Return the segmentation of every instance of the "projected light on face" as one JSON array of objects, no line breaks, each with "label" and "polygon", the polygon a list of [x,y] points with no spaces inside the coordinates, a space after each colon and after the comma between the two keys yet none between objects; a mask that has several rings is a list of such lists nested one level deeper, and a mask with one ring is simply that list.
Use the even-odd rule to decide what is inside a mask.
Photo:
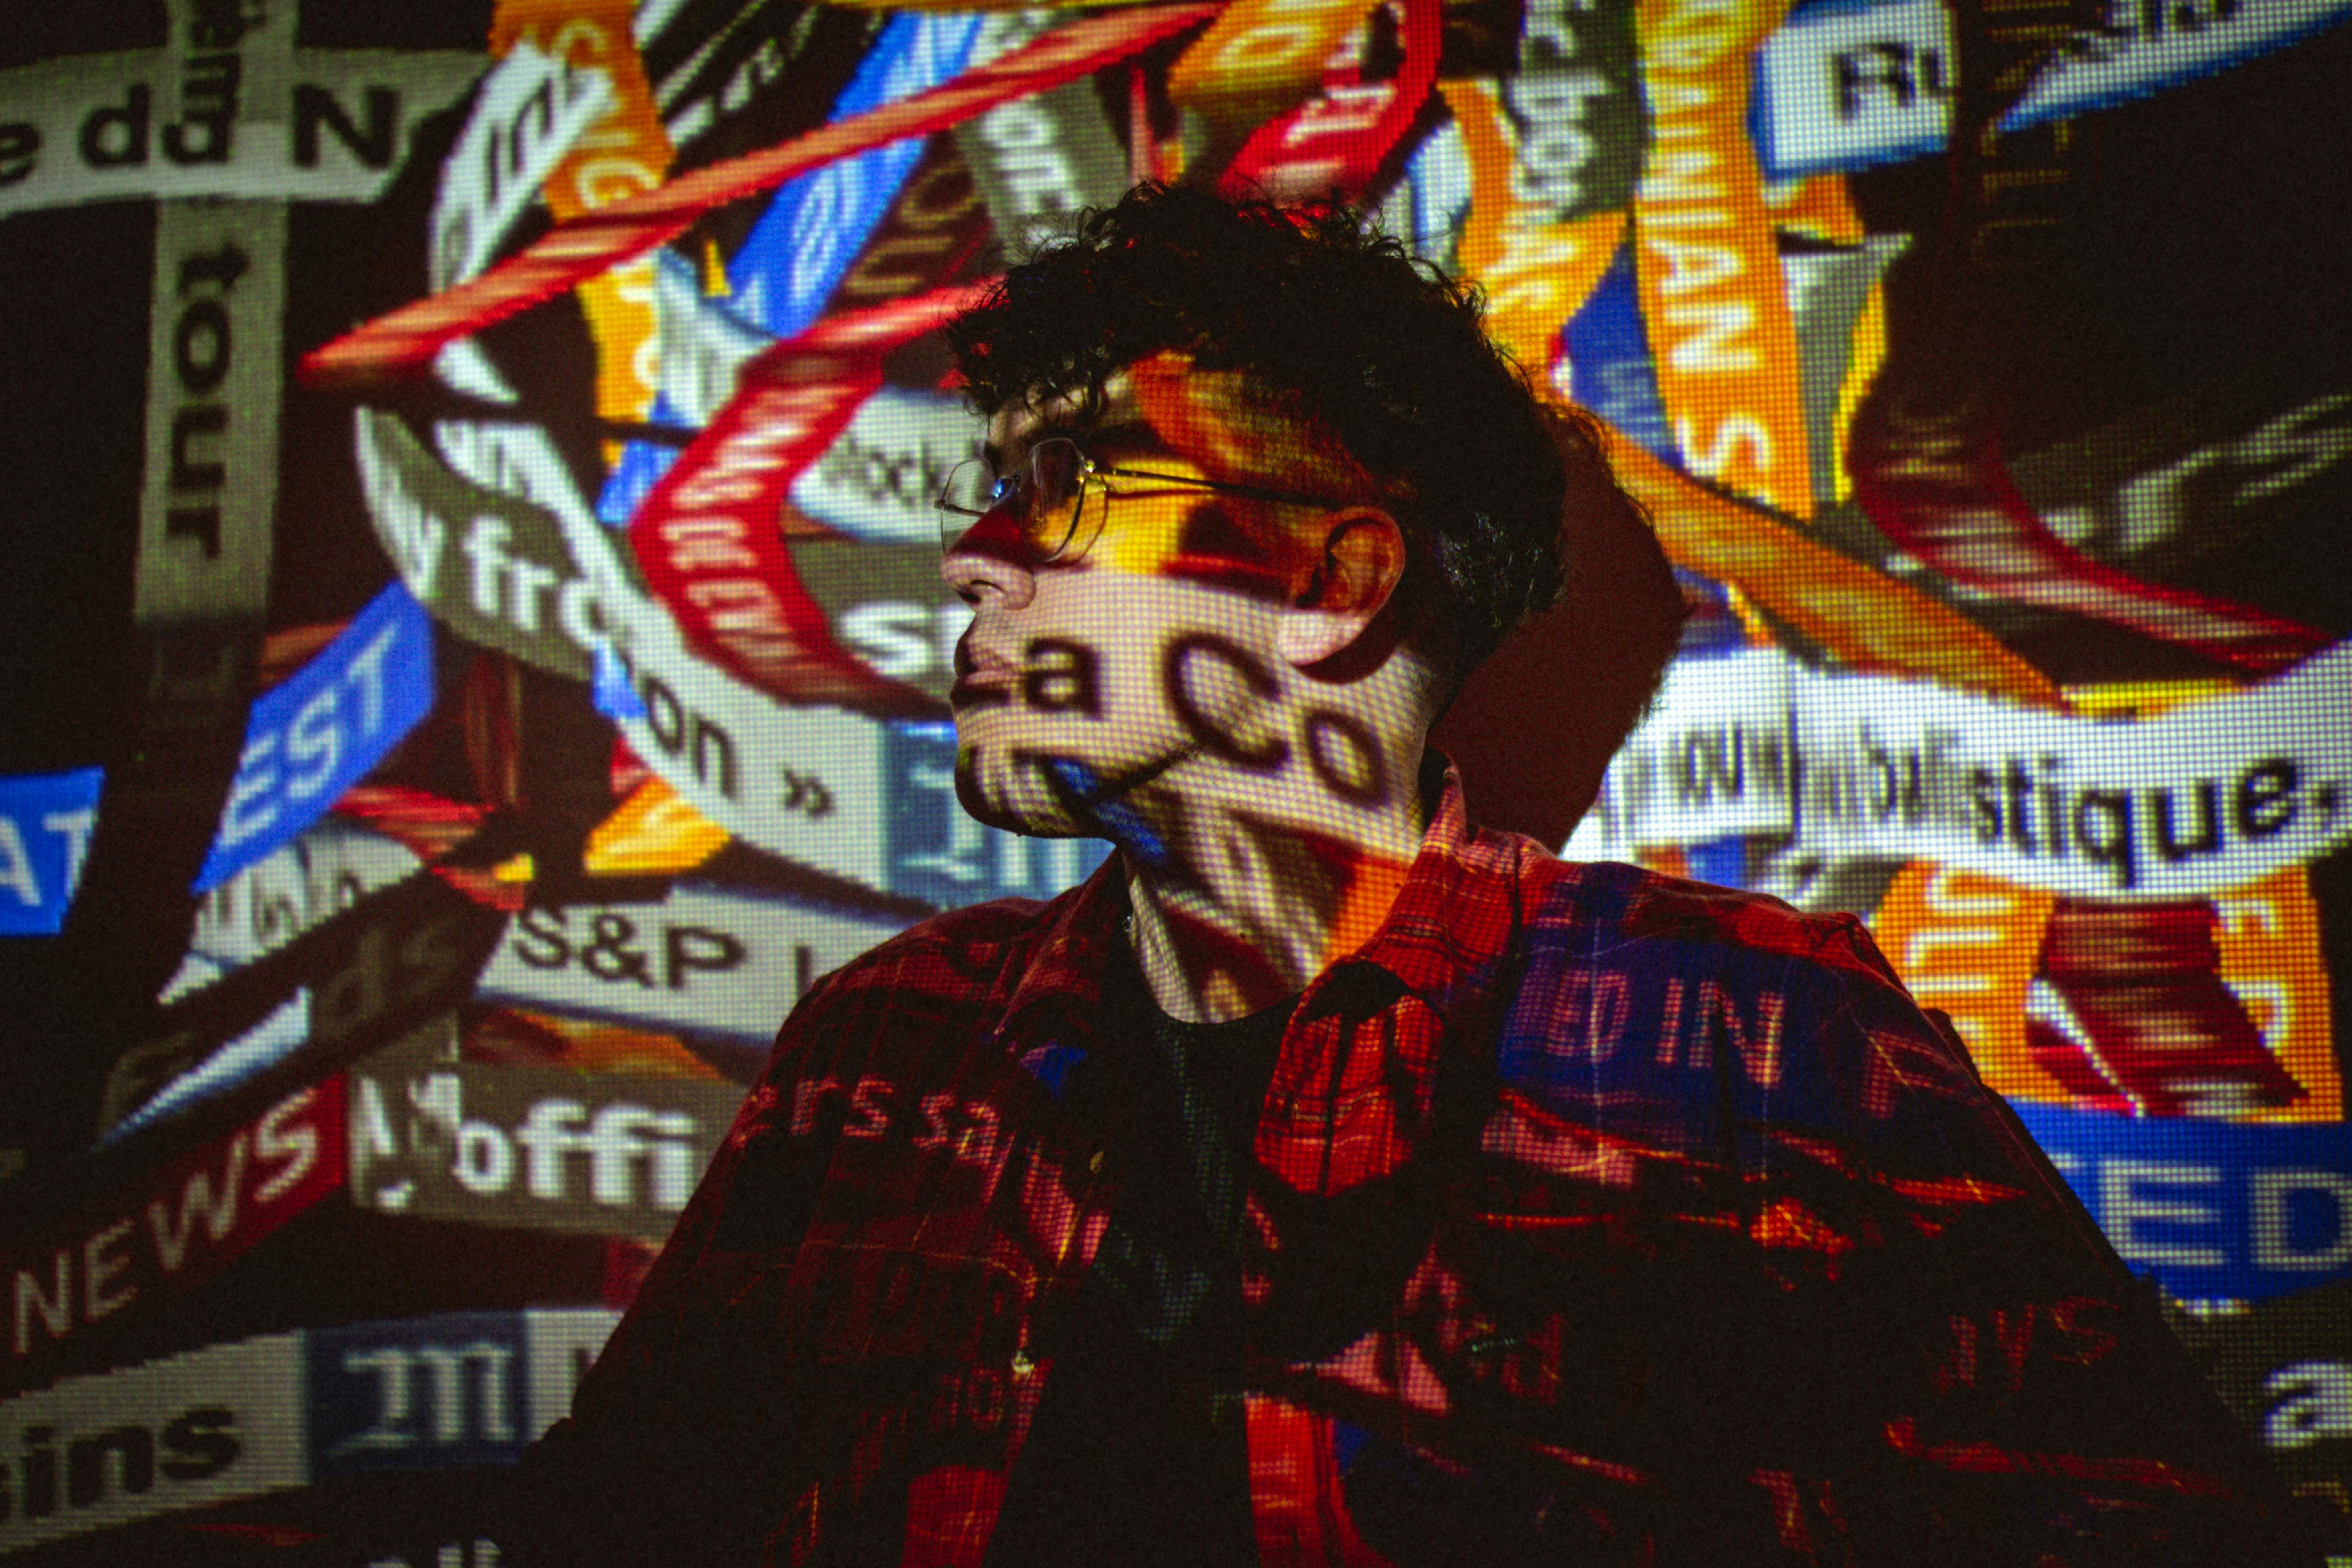
[{"label": "projected light on face", "polygon": [[959,479],[943,574],[975,613],[959,649],[954,702],[964,804],[984,821],[1030,833],[1123,835],[1121,804],[1136,791],[1193,765],[1267,773],[1295,749],[1282,738],[1283,707],[1299,702],[1298,677],[1278,647],[1283,609],[1312,573],[1320,534],[1349,504],[1332,481],[1347,479],[1286,423],[1245,409],[1235,385],[1187,375],[1186,362],[1166,354],[1113,380],[1101,416],[1081,423],[1067,404],[1008,411],[991,423],[989,456]]},{"label": "projected light on face", "polygon": [[986,468],[959,477],[947,496],[945,577],[975,613],[957,654],[958,788],[968,811],[988,824],[1042,836],[1099,835],[1121,846],[1135,870],[1196,895],[1191,915],[1228,937],[1265,938],[1301,900],[1328,909],[1374,859],[1391,866],[1415,836],[1410,712],[1427,668],[1400,639],[1390,593],[1402,572],[1403,539],[1369,476],[1290,420],[1266,411],[1234,374],[1198,372],[1185,357],[1163,353],[1114,377],[1097,416],[1084,419],[1068,402],[1008,410],[992,422]]}]

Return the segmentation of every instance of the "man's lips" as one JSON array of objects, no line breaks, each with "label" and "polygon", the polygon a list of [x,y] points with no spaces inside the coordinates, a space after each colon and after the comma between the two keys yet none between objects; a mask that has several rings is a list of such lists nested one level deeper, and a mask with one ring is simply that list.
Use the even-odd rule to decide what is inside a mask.
[{"label": "man's lips", "polygon": [[992,650],[975,647],[968,639],[957,645],[954,660],[957,676],[948,695],[951,709],[959,710],[1010,703],[1018,671],[1013,661]]},{"label": "man's lips", "polygon": [[954,682],[949,693],[950,709],[961,711],[970,709],[1007,704],[1013,696],[1013,678],[1008,674],[961,676]]}]

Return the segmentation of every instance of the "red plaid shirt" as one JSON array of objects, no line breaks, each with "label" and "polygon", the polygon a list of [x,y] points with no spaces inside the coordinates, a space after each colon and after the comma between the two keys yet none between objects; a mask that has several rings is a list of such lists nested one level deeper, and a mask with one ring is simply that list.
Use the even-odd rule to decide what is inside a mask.
[{"label": "red plaid shirt", "polygon": [[[1247,1447],[1258,1556],[1267,1567],[1493,1563],[2100,1564],[2286,1562],[2276,1485],[2076,1205],[1950,1039],[1916,1008],[1856,921],[1612,865],[1563,864],[1528,840],[1473,828],[1451,775],[1406,885],[1379,933],[1309,984],[1287,1028],[1255,1133],[1244,1237]],[[1121,1174],[1057,1089],[1092,1041],[1127,903],[1116,863],[1052,903],[1001,902],[939,916],[832,975],[804,998],[642,1292],[562,1421],[524,1461],[514,1561],[979,1564],[1052,1364],[1037,1330],[1071,1300],[1106,1226]]]}]

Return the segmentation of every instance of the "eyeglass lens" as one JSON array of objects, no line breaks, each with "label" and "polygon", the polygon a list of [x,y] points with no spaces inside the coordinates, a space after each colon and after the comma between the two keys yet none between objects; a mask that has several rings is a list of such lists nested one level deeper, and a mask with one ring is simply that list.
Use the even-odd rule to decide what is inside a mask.
[{"label": "eyeglass lens", "polygon": [[1007,475],[997,476],[984,458],[968,458],[951,470],[937,501],[943,551],[952,552],[979,518],[1001,508],[1008,510],[1026,546],[1041,561],[1052,561],[1066,551],[1076,528],[1087,469],[1087,460],[1070,440],[1052,437],[1031,447],[1027,461]]}]

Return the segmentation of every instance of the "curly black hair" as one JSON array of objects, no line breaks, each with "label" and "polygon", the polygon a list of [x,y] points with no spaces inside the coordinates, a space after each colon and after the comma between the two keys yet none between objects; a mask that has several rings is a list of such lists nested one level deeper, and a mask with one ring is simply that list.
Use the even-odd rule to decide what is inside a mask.
[{"label": "curly black hair", "polygon": [[1162,349],[1189,353],[1202,370],[1237,370],[1270,406],[1303,417],[1385,485],[1392,510],[1436,572],[1421,588],[1456,684],[1526,618],[1557,600],[1564,584],[1563,503],[1639,510],[1614,482],[1591,422],[1534,395],[1523,372],[1483,334],[1479,297],[1370,227],[1358,211],[1333,202],[1287,209],[1262,200],[1232,201],[1201,190],[1142,184],[1111,206],[1084,212],[1068,237],[1050,241],[947,331],[971,401],[983,416],[1025,401],[1073,395],[1088,416],[1100,412],[1106,381],[1118,371]]}]

